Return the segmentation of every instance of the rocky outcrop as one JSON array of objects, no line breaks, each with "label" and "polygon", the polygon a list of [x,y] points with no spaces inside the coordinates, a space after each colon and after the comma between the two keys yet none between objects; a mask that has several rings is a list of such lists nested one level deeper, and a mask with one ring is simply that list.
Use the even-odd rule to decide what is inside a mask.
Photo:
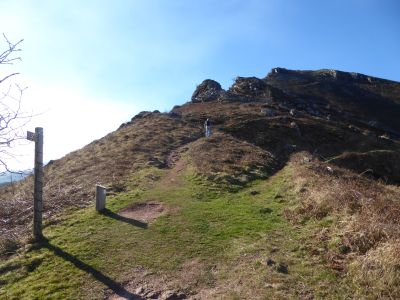
[{"label": "rocky outcrop", "polygon": [[311,71],[290,70],[282,68],[273,68],[263,80],[269,85],[282,91],[290,97],[283,97],[278,101],[289,108],[295,108],[296,110],[303,111],[311,115],[328,119],[365,124],[372,120],[377,121],[373,124],[369,124],[370,126],[393,135],[400,136],[400,122],[398,117],[400,110],[400,83],[353,72],[346,72],[330,69],[326,69]]},{"label": "rocky outcrop", "polygon": [[269,85],[265,80],[254,77],[237,77],[235,81],[228,91],[225,91],[218,82],[208,79],[204,80],[200,85],[198,85],[192,96],[191,101],[193,103],[198,103],[215,101],[232,102],[245,102],[262,101],[267,102],[272,100],[276,100],[286,98],[287,95],[279,89]]},{"label": "rocky outcrop", "polygon": [[192,103],[207,102],[214,101],[218,99],[224,91],[219,83],[215,81],[210,79],[206,79],[199,85],[198,85],[191,98]]},{"label": "rocky outcrop", "polygon": [[372,120],[376,122],[367,126],[374,130],[379,130],[381,134],[388,133],[392,136],[400,136],[400,122],[398,117],[400,109],[400,83],[352,72],[346,72],[330,69],[325,69],[313,71],[290,70],[282,68],[273,68],[265,78],[249,77],[237,77],[232,85],[227,91],[223,90],[218,82],[208,79],[202,82],[196,89],[192,97],[192,103],[216,101],[225,102],[260,102],[274,106],[279,106],[289,111],[293,108],[297,111],[328,120],[335,121],[341,121],[359,124],[363,126]]},{"label": "rocky outcrop", "polygon": [[229,88],[228,92],[239,95],[252,96],[270,96],[270,90],[267,85],[265,81],[256,77],[237,77],[233,85]]},{"label": "rocky outcrop", "polygon": [[283,68],[278,67],[272,69],[267,75],[264,79],[268,82],[274,80],[284,80],[289,79],[290,81],[297,80],[299,84],[299,82],[315,81],[322,82],[328,82],[332,83],[335,82],[341,84],[363,84],[367,85],[380,84],[398,84],[398,82],[393,81],[374,77],[354,72],[347,72],[331,69],[309,70],[291,70]]},{"label": "rocky outcrop", "polygon": [[274,101],[285,102],[283,101],[289,97],[281,90],[268,84],[265,80],[255,77],[237,77],[234,83],[229,89],[226,94],[224,98],[225,101],[235,101],[250,102],[255,101],[260,102],[267,102]]}]

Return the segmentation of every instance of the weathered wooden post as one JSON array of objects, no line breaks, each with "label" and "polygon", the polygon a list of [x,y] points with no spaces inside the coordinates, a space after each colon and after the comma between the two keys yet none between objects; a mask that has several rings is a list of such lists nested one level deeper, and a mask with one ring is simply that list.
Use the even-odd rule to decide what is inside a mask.
[{"label": "weathered wooden post", "polygon": [[42,239],[42,220],[43,198],[43,128],[39,127],[35,127],[35,133],[27,132],[27,139],[35,142],[35,153],[34,176],[34,194],[33,217],[33,233],[36,240]]},{"label": "weathered wooden post", "polygon": [[101,212],[105,209],[106,195],[106,188],[100,185],[96,185],[96,211]]}]

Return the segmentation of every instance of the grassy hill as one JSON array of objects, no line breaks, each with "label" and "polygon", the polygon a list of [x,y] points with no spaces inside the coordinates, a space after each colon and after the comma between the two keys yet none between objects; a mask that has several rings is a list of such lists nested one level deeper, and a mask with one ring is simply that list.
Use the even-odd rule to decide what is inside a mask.
[{"label": "grassy hill", "polygon": [[[45,173],[45,241],[36,243],[30,239],[32,177],[27,178],[12,189],[2,186],[0,216],[0,298],[11,299],[222,299],[394,299],[400,297],[399,246],[400,169],[396,163],[400,146],[396,134],[397,124],[377,118],[382,126],[369,123],[370,116],[353,109],[351,116],[339,112],[342,92],[335,96],[335,88],[339,83],[320,71],[278,71],[263,79],[239,77],[230,90],[224,92],[217,83],[207,90],[209,81],[194,93],[194,101],[172,109],[170,113],[142,112],[110,134],[46,166]],[[374,100],[380,102],[382,96],[396,108],[398,83],[373,78],[364,82],[371,93],[365,105],[373,101],[372,93],[379,94]],[[107,210],[100,214],[94,211],[94,186],[98,182],[108,187]],[[365,75],[350,76],[345,83],[349,95],[358,88]],[[203,121],[208,117],[213,121],[213,135],[208,138],[203,137]],[[295,100],[306,93],[310,100]]]}]

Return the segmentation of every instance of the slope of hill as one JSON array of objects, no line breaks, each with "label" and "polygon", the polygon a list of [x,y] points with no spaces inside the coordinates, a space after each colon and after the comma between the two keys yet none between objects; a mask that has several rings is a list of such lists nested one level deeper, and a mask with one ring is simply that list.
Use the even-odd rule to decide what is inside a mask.
[{"label": "slope of hill", "polygon": [[[147,299],[272,298],[276,299],[351,298],[400,298],[398,265],[400,192],[400,168],[393,162],[399,158],[398,121],[400,83],[358,74],[330,70],[310,71],[293,71],[275,68],[264,79],[238,77],[226,92],[216,81],[206,80],[196,88],[191,102],[173,108],[170,113],[142,112],[113,133],[45,166],[45,243],[29,245],[29,226],[32,214],[30,200],[32,178],[25,179],[13,190],[3,186],[0,198],[0,254],[4,260],[0,265],[0,297],[15,299],[34,297],[114,299]],[[109,186],[108,210],[100,215],[93,211],[94,186],[97,182]],[[212,119],[213,135],[209,138],[203,137],[203,123],[206,117]]]},{"label": "slope of hill", "polygon": [[398,137],[400,130],[400,122],[397,114],[400,108],[400,88],[399,83],[357,73],[349,73],[333,70],[305,71],[293,71],[280,68],[274,68],[264,80],[269,84],[273,86],[281,89],[292,98],[293,104],[298,107],[311,106],[309,112],[322,115],[330,115],[357,123],[357,121],[375,128],[384,132],[390,132]]}]

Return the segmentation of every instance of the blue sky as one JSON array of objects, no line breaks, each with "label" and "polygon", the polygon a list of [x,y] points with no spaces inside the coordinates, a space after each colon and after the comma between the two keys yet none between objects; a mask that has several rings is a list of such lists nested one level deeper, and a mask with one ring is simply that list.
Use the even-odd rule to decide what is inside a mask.
[{"label": "blue sky", "polygon": [[[264,77],[271,68],[278,66],[293,69],[314,69],[327,68],[358,72],[374,76],[400,81],[400,1],[392,0],[245,0],[196,1],[182,0],[84,0],[1,0],[0,5],[0,28],[12,42],[23,38],[22,62],[6,68],[0,68],[0,75],[12,71],[18,71],[22,74],[14,80],[29,87],[24,95],[24,105],[39,115],[29,126],[44,126],[46,138],[45,158],[50,159],[57,158],[107,134],[141,110],[169,111],[174,105],[188,102],[196,85],[206,78],[216,79],[227,89],[236,76],[251,76]],[[25,159],[19,157],[20,165]]]}]

